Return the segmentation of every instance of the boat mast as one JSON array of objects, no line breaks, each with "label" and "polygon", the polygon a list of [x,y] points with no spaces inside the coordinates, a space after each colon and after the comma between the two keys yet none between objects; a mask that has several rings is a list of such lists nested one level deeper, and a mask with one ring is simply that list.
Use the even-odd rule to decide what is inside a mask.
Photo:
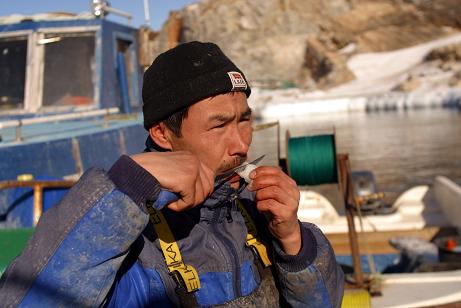
[{"label": "boat mast", "polygon": [[150,15],[149,0],[144,0],[144,10],[145,20],[145,24],[148,26],[150,26]]}]

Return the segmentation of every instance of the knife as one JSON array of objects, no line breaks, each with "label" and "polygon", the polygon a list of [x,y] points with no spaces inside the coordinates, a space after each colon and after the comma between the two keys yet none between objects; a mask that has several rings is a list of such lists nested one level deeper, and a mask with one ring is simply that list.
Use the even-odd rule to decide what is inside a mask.
[{"label": "knife", "polygon": [[[254,166],[258,164],[265,156],[264,154],[256,159],[250,162],[245,162],[238,166],[233,168],[226,172],[217,176],[216,178],[218,182],[215,186],[215,190],[227,181],[236,173],[240,175],[250,166]],[[157,210],[161,210],[163,207],[172,202],[179,200],[180,196],[179,194],[163,189],[161,189],[158,197],[155,202],[150,205]]]}]

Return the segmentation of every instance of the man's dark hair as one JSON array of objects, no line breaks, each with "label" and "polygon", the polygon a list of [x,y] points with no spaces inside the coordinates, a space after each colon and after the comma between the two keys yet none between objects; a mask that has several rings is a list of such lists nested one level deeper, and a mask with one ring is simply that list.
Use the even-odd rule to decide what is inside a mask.
[{"label": "man's dark hair", "polygon": [[189,108],[191,106],[188,106],[184,108],[171,115],[163,121],[162,121],[168,129],[169,129],[178,137],[182,137],[181,129],[183,120],[187,117]]}]

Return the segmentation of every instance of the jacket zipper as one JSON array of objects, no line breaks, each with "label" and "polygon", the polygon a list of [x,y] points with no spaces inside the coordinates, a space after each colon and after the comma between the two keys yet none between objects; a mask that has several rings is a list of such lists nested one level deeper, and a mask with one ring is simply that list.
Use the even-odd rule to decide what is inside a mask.
[{"label": "jacket zipper", "polygon": [[[221,240],[225,247],[230,253],[231,259],[231,266],[233,274],[233,287],[235,294],[235,298],[241,297],[241,274],[238,266],[239,262],[237,251],[231,241],[223,237]],[[219,230],[217,227],[217,223],[218,223],[222,207],[218,207],[213,214],[211,225],[214,232],[214,234],[219,234]],[[235,202],[235,198],[234,195],[231,202]]]}]

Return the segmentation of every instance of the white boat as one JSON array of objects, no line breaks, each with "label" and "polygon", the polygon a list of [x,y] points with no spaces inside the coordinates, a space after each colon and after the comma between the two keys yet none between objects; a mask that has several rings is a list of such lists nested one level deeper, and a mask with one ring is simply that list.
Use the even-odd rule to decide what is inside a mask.
[{"label": "white boat", "polygon": [[370,297],[369,293],[364,290],[356,289],[346,289],[343,300],[342,307],[358,307],[363,308],[367,307],[384,308],[442,307],[459,307],[461,300],[461,270],[444,272],[430,273],[392,274],[380,275],[382,296],[378,296]]},{"label": "white boat", "polygon": [[438,204],[441,208],[450,224],[451,224],[461,230],[461,187],[452,181],[445,177],[439,176],[435,179],[434,189],[434,193]]},{"label": "white boat", "polygon": [[461,270],[454,271],[423,273],[391,274],[381,275],[382,296],[376,296],[371,298],[371,307],[388,308],[432,307],[457,303],[457,306],[443,306],[446,307],[459,307],[461,300]]},{"label": "white boat", "polygon": [[[394,213],[386,215],[369,215],[363,217],[364,234],[359,234],[359,240],[361,252],[376,253],[388,253],[391,246],[383,247],[390,237],[405,234],[411,234],[410,241],[420,245],[425,243],[426,254],[429,250],[427,245],[433,245],[432,253],[440,263],[428,263],[427,269],[446,269],[442,271],[380,274],[375,274],[373,279],[378,282],[380,295],[372,296],[365,290],[347,289],[344,296],[343,307],[384,307],[388,308],[427,307],[459,307],[461,303],[461,253],[457,253],[454,263],[444,262],[440,248],[430,242],[434,235],[445,227],[461,228],[461,187],[446,177],[438,176],[431,187],[424,185],[414,187],[404,192],[392,205],[397,209]],[[345,251],[344,242],[348,242],[346,218],[339,216],[334,208],[328,200],[319,194],[312,191],[303,191],[299,214],[301,219],[316,223],[328,236],[337,254]],[[400,252],[417,251],[408,241],[405,248],[401,248]],[[343,239],[343,244],[338,239],[339,234]],[[356,217],[356,226],[360,225]],[[363,241],[365,234],[368,239]]]},{"label": "white boat", "polygon": [[[424,228],[433,226],[440,227],[456,226],[461,229],[461,188],[455,183],[446,177],[437,176],[432,187],[425,185],[421,185],[413,187],[401,194],[391,207],[395,210],[391,214],[373,215],[362,215],[363,231],[367,232],[382,231],[411,230],[420,230]],[[342,233],[348,233],[348,228],[347,221],[345,216],[340,216],[335,208],[330,201],[320,194],[312,190],[301,190],[301,194],[300,205],[298,211],[298,216],[301,221],[310,222],[316,224],[325,234]],[[360,231],[360,224],[359,217],[355,217],[355,224]]]}]

